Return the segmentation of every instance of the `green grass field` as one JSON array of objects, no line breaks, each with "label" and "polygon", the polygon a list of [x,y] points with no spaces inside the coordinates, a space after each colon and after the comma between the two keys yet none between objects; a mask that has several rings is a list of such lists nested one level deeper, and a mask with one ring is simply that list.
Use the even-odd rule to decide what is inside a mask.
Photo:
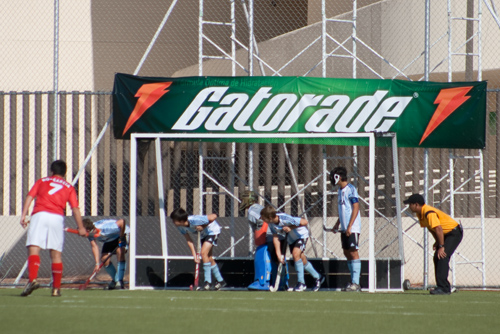
[{"label": "green grass field", "polygon": [[423,291],[410,291],[403,293],[352,293],[328,291],[312,292],[261,292],[239,291],[199,292],[168,290],[142,291],[116,290],[112,291],[63,289],[61,298],[50,297],[50,289],[38,289],[29,297],[20,297],[21,288],[2,288],[0,292],[0,334],[75,333],[201,333],[300,333],[304,334],[323,333],[440,333],[500,333],[500,293],[488,291],[463,291],[447,296],[432,296]]}]

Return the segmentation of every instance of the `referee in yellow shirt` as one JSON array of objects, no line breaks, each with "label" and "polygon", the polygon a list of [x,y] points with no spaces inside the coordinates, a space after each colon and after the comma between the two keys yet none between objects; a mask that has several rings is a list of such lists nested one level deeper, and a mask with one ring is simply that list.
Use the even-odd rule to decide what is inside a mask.
[{"label": "referee in yellow shirt", "polygon": [[451,257],[462,240],[463,236],[463,230],[461,225],[448,215],[441,211],[433,207],[426,204],[424,198],[419,194],[414,194],[402,203],[409,205],[409,209],[413,212],[415,212],[421,227],[426,227],[434,237],[435,241],[433,248],[435,251],[433,261],[434,259],[435,278],[437,287],[429,292],[434,295],[446,295],[451,293],[451,287],[448,280],[449,268],[449,262]]}]

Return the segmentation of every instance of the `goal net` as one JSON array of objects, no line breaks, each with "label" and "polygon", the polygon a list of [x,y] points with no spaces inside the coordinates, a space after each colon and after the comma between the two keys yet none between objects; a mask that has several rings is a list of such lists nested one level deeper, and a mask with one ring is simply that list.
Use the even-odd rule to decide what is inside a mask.
[{"label": "goal net", "polygon": [[309,222],[310,237],[307,244],[306,255],[316,268],[327,276],[326,288],[336,289],[349,277],[338,235],[324,230],[333,226],[337,219],[337,189],[330,184],[329,171],[338,165],[347,167],[349,180],[359,191],[362,225],[358,251],[362,261],[361,286],[369,291],[402,290],[404,256],[403,252],[396,136],[392,134],[358,133],[209,134],[184,133],[180,134],[131,134],[130,178],[130,288],[135,289],[188,287],[193,281],[194,266],[191,254],[184,238],[170,221],[169,215],[175,208],[182,207],[190,214],[204,214],[216,213],[222,229],[214,255],[229,286],[243,287],[254,279],[251,264],[255,249],[252,230],[243,212],[239,211],[240,195],[246,190],[255,191],[261,205],[273,205],[280,212],[306,218]]}]

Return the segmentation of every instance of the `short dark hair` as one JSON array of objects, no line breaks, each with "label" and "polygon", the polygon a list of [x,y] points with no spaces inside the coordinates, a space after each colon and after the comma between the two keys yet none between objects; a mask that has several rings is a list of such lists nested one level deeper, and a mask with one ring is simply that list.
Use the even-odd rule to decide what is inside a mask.
[{"label": "short dark hair", "polygon": [[53,162],[52,163],[50,169],[51,172],[55,175],[65,176],[67,171],[67,168],[66,163],[62,160],[57,160]]},{"label": "short dark hair", "polygon": [[92,231],[95,227],[94,224],[90,218],[86,218],[82,219],[82,220],[84,228],[88,231]]},{"label": "short dark hair", "polygon": [[347,181],[347,170],[345,167],[339,166],[331,170],[330,175],[330,180],[333,186],[334,184],[335,186],[335,180],[334,175],[336,174],[340,176],[342,182],[343,181]]},{"label": "short dark hair", "polygon": [[407,205],[410,204],[415,204],[424,205],[425,203],[425,201],[422,195],[421,195],[417,193],[413,194],[407,199],[402,202]]},{"label": "short dark hair", "polygon": [[174,221],[179,221],[184,222],[188,220],[188,213],[182,208],[177,208],[170,214],[170,218]]}]

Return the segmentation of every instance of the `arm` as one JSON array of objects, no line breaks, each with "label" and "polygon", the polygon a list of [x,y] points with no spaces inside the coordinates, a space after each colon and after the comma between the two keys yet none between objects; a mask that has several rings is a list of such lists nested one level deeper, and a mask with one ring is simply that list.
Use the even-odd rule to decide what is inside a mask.
[{"label": "arm", "polygon": [[121,219],[116,221],[116,225],[120,228],[120,240],[122,240],[124,238],[125,234],[125,223],[123,219]]},{"label": "arm", "polygon": [[351,215],[350,220],[348,227],[346,231],[346,236],[350,236],[352,226],[359,212],[359,202],[357,202],[353,204],[353,210]]},{"label": "arm", "polygon": [[434,228],[434,233],[432,233],[436,241],[437,242],[433,245],[435,250],[437,246],[437,255],[438,259],[446,258],[447,254],[445,252],[445,251],[444,247],[438,247],[441,245],[445,246],[444,245],[444,234],[441,225],[439,225]]},{"label": "arm", "polygon": [[26,227],[28,223],[26,220],[26,216],[28,213],[29,208],[34,198],[32,196],[28,195],[27,195],[24,203],[21,217],[21,221],[20,223],[23,228],[27,228]]},{"label": "arm", "polygon": [[279,262],[284,263],[284,259],[282,259],[281,249],[281,245],[277,234],[274,234],[273,237],[273,242],[275,249],[277,257]]},{"label": "arm", "polygon": [[98,268],[100,264],[99,255],[99,250],[96,242],[94,241],[96,240],[92,240],[91,242],[90,240],[91,249],[95,260],[95,264],[96,268]]},{"label": "arm", "polygon": [[208,220],[208,223],[203,225],[198,225],[195,227],[198,232],[200,232],[204,230],[207,226],[217,219],[217,214],[213,213],[211,214],[206,216]]},{"label": "arm", "polygon": [[87,233],[86,229],[85,229],[83,224],[81,215],[80,211],[78,207],[73,207],[72,209],[73,215],[77,224],[78,228],[79,235],[83,237],[86,237]]},{"label": "arm", "polygon": [[191,252],[194,259],[195,263],[199,263],[200,261],[197,256],[195,247],[193,242],[190,236],[186,233],[184,236],[187,242],[187,244]]},{"label": "arm", "polygon": [[306,219],[302,218],[301,218],[298,224],[299,225],[287,225],[283,227],[283,231],[286,233],[288,233],[292,231],[292,230],[302,226],[306,226],[308,225],[308,221]]},{"label": "arm", "polygon": [[207,219],[209,220],[209,223],[211,223],[216,220],[218,216],[216,215],[218,214],[213,213],[209,215],[207,215]]}]

